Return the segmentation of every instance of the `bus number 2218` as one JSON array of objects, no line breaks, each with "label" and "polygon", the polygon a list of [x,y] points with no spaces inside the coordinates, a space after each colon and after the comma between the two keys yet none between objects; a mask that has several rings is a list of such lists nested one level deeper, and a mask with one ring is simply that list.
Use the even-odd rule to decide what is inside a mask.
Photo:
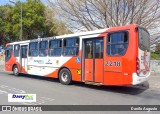
[{"label": "bus number 2218", "polygon": [[121,66],[121,62],[119,61],[106,61],[105,66]]}]

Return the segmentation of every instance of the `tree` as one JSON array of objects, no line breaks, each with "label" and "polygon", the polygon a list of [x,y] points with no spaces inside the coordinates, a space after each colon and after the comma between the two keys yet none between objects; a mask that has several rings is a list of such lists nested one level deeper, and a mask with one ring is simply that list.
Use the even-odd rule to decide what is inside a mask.
[{"label": "tree", "polygon": [[[41,36],[46,32],[45,25],[45,6],[39,1],[41,0],[27,0],[27,1],[22,3],[22,11],[23,13],[22,18],[23,34],[22,36],[23,40],[31,39],[35,38],[39,35]],[[21,3],[19,2],[17,2],[14,7],[12,7],[9,13],[9,15],[10,21],[12,25],[11,29],[15,37],[15,40],[18,40],[19,38],[21,24],[20,23],[20,7]],[[52,35],[55,33],[51,33],[47,35]]]},{"label": "tree", "polygon": [[157,54],[160,54],[160,43],[158,44],[157,45],[155,49],[155,53]]},{"label": "tree", "polygon": [[[69,32],[67,28],[63,23],[59,21],[54,18],[54,14],[52,10],[48,9],[48,7],[46,6],[38,0],[26,0],[26,2],[22,2],[22,25],[23,29],[22,40],[26,40],[33,39],[37,38],[38,36],[45,37],[49,37],[62,34],[69,33],[70,31]],[[14,4],[15,5],[9,5],[9,4],[2,6],[0,6],[0,40],[0,44],[4,45],[8,42],[18,41],[21,40],[19,36],[20,36],[20,31],[21,25],[20,20],[21,22],[20,14],[20,10],[21,4],[19,1]]]},{"label": "tree", "polygon": [[[45,6],[39,1],[41,0],[27,0],[26,2],[22,2],[22,13],[23,11],[22,20],[22,24],[23,30],[22,28],[23,33],[22,36],[22,40],[32,39],[37,37],[38,35],[42,35],[42,33],[45,33],[45,16],[44,12],[45,10]],[[0,43],[4,43],[14,41],[18,41],[20,40],[19,35],[20,37],[20,29],[21,25],[20,20],[21,22],[20,14],[20,10],[21,4],[20,2],[16,2],[15,5],[12,6],[10,5],[1,6],[0,10],[2,15],[1,15],[0,19],[1,23],[1,26],[2,24],[0,32],[1,38],[4,41]],[[49,34],[47,34],[48,36],[53,35],[55,34],[53,32]]]},{"label": "tree", "polygon": [[[47,32],[51,33],[49,32],[53,32],[57,35],[61,35],[69,33],[71,33],[71,32],[66,25],[62,22],[56,19],[55,16],[54,10],[50,9],[52,8],[46,7],[45,12],[45,16],[46,18],[45,23],[47,31]],[[48,29],[47,27],[48,25]]]},{"label": "tree", "polygon": [[119,26],[129,24],[135,23],[150,29],[154,28],[160,25],[156,24],[160,22],[160,0],[64,0],[66,1],[58,0],[56,2],[52,0],[48,0],[50,5],[54,10],[57,9],[57,13],[62,19],[64,21],[71,27],[69,28],[84,30],[91,30],[104,28],[109,27]]},{"label": "tree", "polygon": [[[5,44],[9,41],[12,40],[12,35],[9,39],[8,35],[10,33],[10,30],[8,29],[10,25],[9,23],[8,16],[9,18],[8,12],[11,7],[10,5],[6,5],[4,6],[0,6],[0,45]],[[5,33],[9,33],[7,34]]]}]

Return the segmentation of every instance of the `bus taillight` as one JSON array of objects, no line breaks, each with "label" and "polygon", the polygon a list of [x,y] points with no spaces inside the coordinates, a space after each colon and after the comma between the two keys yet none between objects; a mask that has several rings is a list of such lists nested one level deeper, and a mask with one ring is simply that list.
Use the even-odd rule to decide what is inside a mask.
[{"label": "bus taillight", "polygon": [[139,58],[136,58],[136,70],[138,76],[140,72],[140,63]]}]

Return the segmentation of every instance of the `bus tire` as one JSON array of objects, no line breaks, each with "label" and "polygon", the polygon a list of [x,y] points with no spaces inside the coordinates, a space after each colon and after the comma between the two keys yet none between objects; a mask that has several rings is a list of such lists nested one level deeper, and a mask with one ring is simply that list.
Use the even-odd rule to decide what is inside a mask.
[{"label": "bus tire", "polygon": [[72,80],[72,76],[70,71],[66,68],[64,68],[60,70],[59,75],[59,80],[61,84],[67,85],[71,84]]},{"label": "bus tire", "polygon": [[13,73],[16,77],[17,76],[19,75],[19,71],[17,65],[14,65],[13,69]]}]

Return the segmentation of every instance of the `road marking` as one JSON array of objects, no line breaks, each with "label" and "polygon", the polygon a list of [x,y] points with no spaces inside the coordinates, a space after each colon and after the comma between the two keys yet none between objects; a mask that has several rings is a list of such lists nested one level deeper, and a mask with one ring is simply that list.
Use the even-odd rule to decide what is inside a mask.
[{"label": "road marking", "polygon": [[[29,93],[25,91],[20,89],[11,87],[4,85],[0,85],[0,94],[4,94],[4,95],[8,96],[8,94],[13,94],[14,93],[21,94],[25,94]],[[37,99],[35,103],[33,101],[32,103],[26,102],[19,102],[19,103],[27,105],[39,105],[49,102],[56,100],[55,99],[47,97],[42,96],[42,97],[37,95]]]},{"label": "road marking", "polygon": [[22,94],[27,93],[23,90],[19,90],[21,89],[14,88],[4,85],[0,85],[0,88],[6,89],[12,92],[15,92],[20,94],[21,93]]},{"label": "road marking", "polygon": [[33,103],[25,102],[22,104],[29,105],[39,105],[43,104],[47,102],[52,102],[50,101],[56,100],[51,98],[45,97],[37,97],[37,102],[31,102]]},{"label": "road marking", "polygon": [[10,94],[8,92],[1,90],[0,89],[0,94],[7,93],[5,94]]},{"label": "road marking", "polygon": [[55,100],[55,99],[44,97],[40,97],[49,101],[51,101]]}]

